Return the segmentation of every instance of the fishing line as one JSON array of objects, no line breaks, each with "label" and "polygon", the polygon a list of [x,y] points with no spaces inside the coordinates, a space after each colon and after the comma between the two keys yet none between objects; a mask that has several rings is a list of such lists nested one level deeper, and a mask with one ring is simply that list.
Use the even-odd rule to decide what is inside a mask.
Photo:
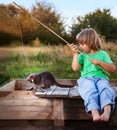
[{"label": "fishing line", "polygon": [[31,73],[31,71],[28,58],[25,47],[24,46],[23,35],[20,21],[20,18],[18,16],[18,26],[21,40],[21,44],[23,49],[24,56],[26,63],[27,66],[29,70],[29,73]]},{"label": "fishing line", "polygon": [[[59,35],[47,26],[44,24],[39,20],[32,15],[27,12],[36,22],[37,20],[37,24],[38,23],[48,30],[59,38],[63,41],[69,46],[70,46],[70,43],[64,39]],[[20,6],[14,2],[12,3],[24,12],[25,12],[27,11]],[[83,53],[78,49],[76,50],[84,56],[90,61],[91,61],[90,58],[85,55],[83,54],[85,53]],[[104,69],[100,66],[99,66],[101,70],[102,68],[102,71],[106,73],[108,75],[110,75],[110,73]]]}]

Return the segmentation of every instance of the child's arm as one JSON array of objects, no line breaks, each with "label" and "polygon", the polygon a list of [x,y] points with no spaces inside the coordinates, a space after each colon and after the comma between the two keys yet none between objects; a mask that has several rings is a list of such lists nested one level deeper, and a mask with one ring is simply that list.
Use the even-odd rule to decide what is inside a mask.
[{"label": "child's arm", "polygon": [[109,72],[115,72],[116,68],[114,64],[109,64],[99,60],[95,59],[91,60],[91,61],[94,65],[98,65],[104,69]]},{"label": "child's arm", "polygon": [[77,49],[78,49],[76,45],[72,44],[69,45],[69,46],[71,49],[73,53],[72,67],[73,71],[78,71],[79,70],[81,66],[78,62],[78,53]]},{"label": "child's arm", "polygon": [[79,70],[81,66],[78,62],[78,53],[74,53],[73,55],[72,66],[73,71],[78,71]]}]

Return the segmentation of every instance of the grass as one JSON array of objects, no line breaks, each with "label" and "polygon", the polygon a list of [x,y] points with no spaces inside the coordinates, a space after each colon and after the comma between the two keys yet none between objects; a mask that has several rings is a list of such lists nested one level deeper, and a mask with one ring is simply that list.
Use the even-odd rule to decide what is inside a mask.
[{"label": "grass", "polygon": [[[68,46],[43,46],[39,47],[16,47],[12,48],[6,47],[2,48],[1,46],[0,51],[0,86],[1,86],[14,79],[21,78],[26,78],[29,74],[34,73],[36,73],[44,71],[50,71],[54,74],[56,78],[63,79],[76,79],[79,77],[79,73],[77,72],[73,72],[72,68],[71,67],[72,57],[72,53]],[[114,45],[110,43],[106,44],[105,44],[103,49],[107,51],[110,55],[116,66],[117,66],[117,50],[116,52],[117,48],[112,46]],[[110,79],[116,79],[117,77],[117,72],[110,76]]]},{"label": "grass", "polygon": [[[34,73],[36,73],[44,71],[51,71],[56,77],[57,78],[68,78],[72,79],[74,78],[78,78],[78,74],[74,73],[71,67],[71,63],[72,57],[70,50],[65,46],[44,46],[36,48],[28,47],[21,48],[23,47],[11,48],[0,48],[0,77],[1,77],[0,81],[0,85],[2,85],[14,79],[21,78],[26,78],[29,74]],[[24,52],[25,50],[25,54]]]}]

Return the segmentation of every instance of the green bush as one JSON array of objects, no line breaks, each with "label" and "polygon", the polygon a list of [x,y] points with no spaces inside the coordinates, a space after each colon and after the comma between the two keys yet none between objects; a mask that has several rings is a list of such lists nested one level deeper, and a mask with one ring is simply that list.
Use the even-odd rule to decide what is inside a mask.
[{"label": "green bush", "polygon": [[10,76],[7,74],[6,74],[2,73],[4,74],[0,73],[0,85],[1,85],[6,82],[10,79]]}]

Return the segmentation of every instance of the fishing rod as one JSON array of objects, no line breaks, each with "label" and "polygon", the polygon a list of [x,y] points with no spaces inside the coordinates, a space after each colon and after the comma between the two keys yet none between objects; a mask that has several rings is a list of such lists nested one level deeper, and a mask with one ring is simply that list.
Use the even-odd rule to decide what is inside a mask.
[{"label": "fishing rod", "polygon": [[[44,24],[39,20],[37,18],[30,14],[30,15],[36,22],[37,20],[37,24],[38,23],[48,30],[59,38],[67,44],[70,45],[70,43],[64,39],[59,35],[47,26]],[[12,3],[23,11],[25,12],[27,11],[20,6],[14,2]],[[79,50],[78,49],[79,53],[83,53]]]},{"label": "fishing rod", "polygon": [[[38,19],[32,15],[30,14],[29,14],[36,22],[37,20],[37,24],[38,23],[48,30],[59,38],[69,46],[70,46],[70,43],[64,39],[54,31],[50,28],[44,24]],[[21,6],[14,2],[12,3],[24,12],[26,12],[26,10],[21,7]],[[78,52],[82,54],[90,61],[91,61],[91,59],[80,51],[81,50],[77,49]],[[110,73],[108,72],[100,66],[101,69],[108,75],[110,75]]]},{"label": "fishing rod", "polygon": [[[37,18],[30,14],[30,15],[36,22],[37,20],[37,24],[38,23],[48,30],[59,38],[68,45],[70,45],[70,43],[64,39],[54,31],[50,28],[44,24],[39,20]],[[24,12],[25,12],[27,11],[20,6],[14,2],[12,3],[19,8]],[[78,51],[79,53],[83,53],[79,50]]]}]

